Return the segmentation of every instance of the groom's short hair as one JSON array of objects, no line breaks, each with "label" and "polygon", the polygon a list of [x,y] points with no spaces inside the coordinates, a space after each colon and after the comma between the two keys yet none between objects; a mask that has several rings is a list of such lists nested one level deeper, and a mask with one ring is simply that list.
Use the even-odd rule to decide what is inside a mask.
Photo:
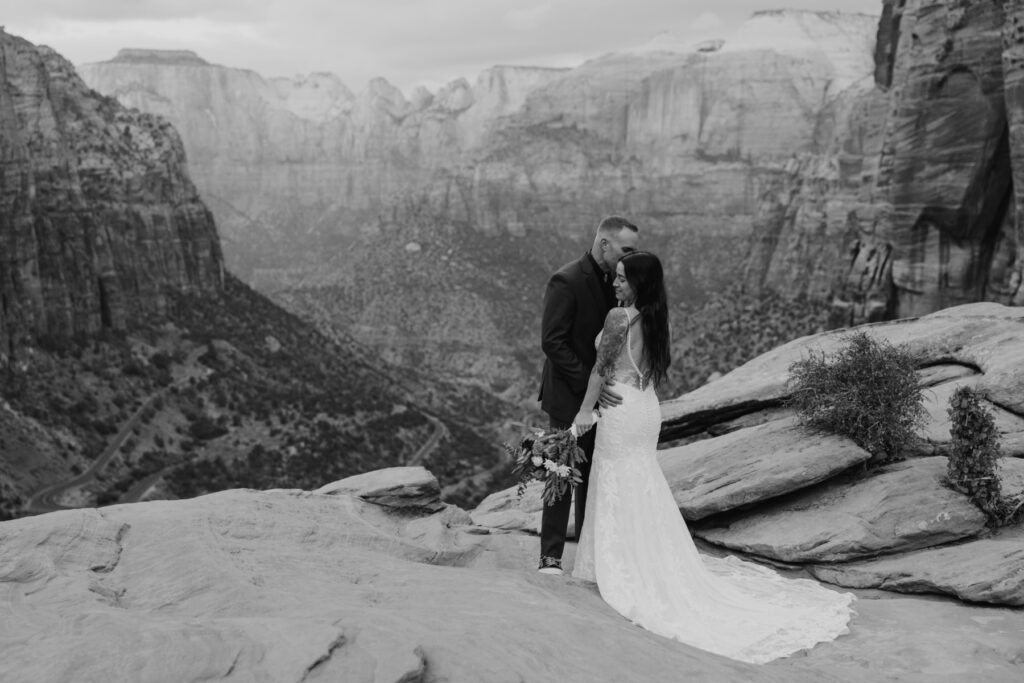
[{"label": "groom's short hair", "polygon": [[603,218],[599,224],[597,232],[605,234],[610,233],[616,233],[623,229],[628,229],[635,233],[638,232],[638,227],[624,217],[614,215]]}]

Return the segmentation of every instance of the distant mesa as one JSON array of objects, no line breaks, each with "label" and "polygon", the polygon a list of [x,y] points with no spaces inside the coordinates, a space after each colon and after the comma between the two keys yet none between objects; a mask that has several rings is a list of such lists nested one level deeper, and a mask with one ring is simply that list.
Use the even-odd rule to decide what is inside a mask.
[{"label": "distant mesa", "polygon": [[537,72],[569,72],[573,70],[571,67],[553,67],[532,65],[496,64],[487,70],[500,71],[514,71]]},{"label": "distant mesa", "polygon": [[141,63],[169,65],[211,66],[210,64],[191,50],[166,50],[154,49],[122,48],[110,62],[117,63]]},{"label": "distant mesa", "polygon": [[845,17],[855,17],[855,16],[876,18],[879,16],[877,12],[861,12],[845,10],[823,10],[785,8],[781,9],[774,9],[756,10],[750,16],[751,20],[763,17],[784,17],[817,16],[823,18],[841,19]]}]

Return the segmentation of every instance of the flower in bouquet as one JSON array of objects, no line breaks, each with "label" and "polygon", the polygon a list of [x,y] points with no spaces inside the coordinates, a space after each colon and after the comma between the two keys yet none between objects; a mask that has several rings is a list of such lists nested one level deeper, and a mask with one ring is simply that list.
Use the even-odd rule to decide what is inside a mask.
[{"label": "flower in bouquet", "polygon": [[526,434],[514,445],[506,443],[504,447],[513,464],[513,472],[519,479],[517,494],[522,496],[529,482],[535,480],[542,481],[544,485],[542,497],[545,504],[552,505],[583,481],[579,465],[586,461],[586,456],[577,443],[575,432],[572,428],[564,430],[533,430]]}]

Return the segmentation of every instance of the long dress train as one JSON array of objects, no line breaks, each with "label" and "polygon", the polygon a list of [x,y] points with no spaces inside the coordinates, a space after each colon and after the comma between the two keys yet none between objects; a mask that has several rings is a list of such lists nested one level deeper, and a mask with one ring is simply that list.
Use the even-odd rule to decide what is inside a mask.
[{"label": "long dress train", "polygon": [[[617,382],[614,388],[624,397],[621,406],[604,410],[597,431],[584,524],[572,576],[596,582],[603,599],[635,624],[660,635],[738,660],[761,663],[799,651],[847,632],[853,595],[833,591],[810,580],[785,578],[765,567],[731,557],[725,559],[699,555],[655,455],[661,422],[659,401],[652,387],[640,388],[628,382]],[[623,350],[636,374],[640,374],[627,342]]]}]

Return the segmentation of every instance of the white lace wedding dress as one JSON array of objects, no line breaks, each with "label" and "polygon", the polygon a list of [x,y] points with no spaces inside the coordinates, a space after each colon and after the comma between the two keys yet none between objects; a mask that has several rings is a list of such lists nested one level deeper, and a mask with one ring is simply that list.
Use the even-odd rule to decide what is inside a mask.
[{"label": "white lace wedding dress", "polygon": [[619,407],[604,410],[598,425],[583,528],[577,551],[573,576],[596,582],[602,598],[621,614],[647,630],[711,652],[747,662],[761,663],[799,651],[847,632],[853,595],[828,589],[810,580],[785,578],[770,569],[732,557],[725,559],[699,555],[655,455],[661,420],[658,398],[633,359],[634,347],[642,348],[641,335],[630,332],[633,325],[624,324],[624,342],[616,349],[601,349],[617,358],[613,366],[615,388],[625,399]]}]

